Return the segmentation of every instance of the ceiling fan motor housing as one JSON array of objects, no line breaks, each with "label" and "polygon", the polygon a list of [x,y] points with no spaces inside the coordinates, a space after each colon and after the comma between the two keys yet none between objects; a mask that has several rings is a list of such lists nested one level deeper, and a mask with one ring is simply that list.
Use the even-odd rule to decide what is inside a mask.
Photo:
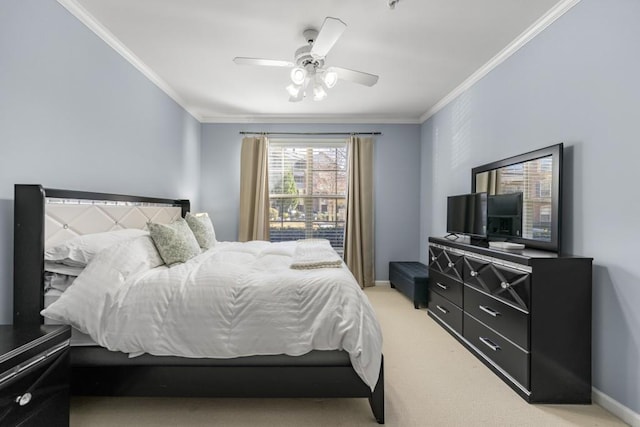
[{"label": "ceiling fan motor housing", "polygon": [[301,67],[306,68],[310,65],[312,65],[314,69],[317,68],[321,68],[324,64],[324,58],[314,58],[310,52],[312,48],[312,44],[309,45],[304,46],[296,50],[295,55],[295,63]]}]

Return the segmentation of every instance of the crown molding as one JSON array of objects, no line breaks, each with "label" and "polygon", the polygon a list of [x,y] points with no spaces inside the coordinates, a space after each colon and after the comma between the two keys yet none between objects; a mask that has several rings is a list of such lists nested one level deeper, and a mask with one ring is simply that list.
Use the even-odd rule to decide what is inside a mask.
[{"label": "crown molding", "polygon": [[315,115],[221,115],[217,116],[203,116],[201,122],[210,124],[233,123],[263,123],[316,124],[421,124],[422,122],[419,118],[413,117],[399,117],[348,115],[333,116]]},{"label": "crown molding", "polygon": [[582,0],[565,0],[557,4],[496,55],[453,90],[430,108],[420,117],[420,123],[424,122],[470,88],[495,68],[507,59],[559,18]]},{"label": "crown molding", "polygon": [[171,86],[161,78],[154,72],[139,58],[131,51],[114,35],[94,18],[87,10],[74,0],[56,0],[81,22],[130,63],[148,79],[177,103],[197,120],[202,121],[200,115],[191,109]]},{"label": "crown molding", "polygon": [[354,124],[421,124],[420,117],[398,117],[347,115],[336,116],[308,115],[230,115],[204,116],[194,111],[170,85],[161,78],[157,74],[129,49],[112,33],[75,0],[56,0],[68,11],[137,69],[154,84],[164,92],[197,120],[202,123],[309,123]]},{"label": "crown molding", "polygon": [[411,117],[344,115],[339,116],[297,115],[228,115],[204,116],[193,110],[171,86],[161,78],[75,0],[57,0],[62,6],[143,74],[147,78],[197,120],[202,123],[328,123],[343,124],[419,124],[423,123],[471,87],[574,6],[581,0],[565,0],[560,2],[539,19],[507,46],[468,78],[419,117]]}]

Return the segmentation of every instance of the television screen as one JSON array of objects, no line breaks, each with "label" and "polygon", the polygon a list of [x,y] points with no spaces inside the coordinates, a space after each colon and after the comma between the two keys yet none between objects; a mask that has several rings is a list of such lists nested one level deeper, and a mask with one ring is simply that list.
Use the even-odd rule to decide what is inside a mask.
[{"label": "television screen", "polygon": [[487,235],[490,237],[508,238],[513,237],[522,237],[522,222],[523,196],[522,192],[496,195],[489,195],[487,201]]},{"label": "television screen", "polygon": [[484,237],[486,236],[487,218],[487,192],[475,193],[452,196],[449,196],[447,200],[447,233],[452,234],[459,234]]}]

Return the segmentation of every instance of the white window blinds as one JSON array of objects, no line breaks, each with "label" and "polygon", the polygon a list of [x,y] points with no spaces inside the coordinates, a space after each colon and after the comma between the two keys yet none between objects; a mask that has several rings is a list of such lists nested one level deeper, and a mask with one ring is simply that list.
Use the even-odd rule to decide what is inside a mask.
[{"label": "white window blinds", "polygon": [[550,156],[501,168],[499,172],[498,183],[499,194],[523,192],[523,237],[530,239],[551,239],[551,219],[550,214],[552,206],[551,188],[552,180],[552,159]]},{"label": "white window blinds", "polygon": [[347,145],[345,140],[275,140],[271,139],[269,146],[269,159],[270,237],[271,241],[285,241],[309,238],[324,238],[329,240],[334,248],[341,254],[343,250],[346,207],[347,177]]}]

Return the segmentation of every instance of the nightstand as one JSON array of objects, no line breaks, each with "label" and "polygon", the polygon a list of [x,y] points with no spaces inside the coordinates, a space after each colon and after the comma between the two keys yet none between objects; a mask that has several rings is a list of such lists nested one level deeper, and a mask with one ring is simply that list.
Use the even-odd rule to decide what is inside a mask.
[{"label": "nightstand", "polygon": [[72,332],[69,326],[37,325],[0,325],[0,425],[27,427],[32,426],[69,426],[69,340]]}]

